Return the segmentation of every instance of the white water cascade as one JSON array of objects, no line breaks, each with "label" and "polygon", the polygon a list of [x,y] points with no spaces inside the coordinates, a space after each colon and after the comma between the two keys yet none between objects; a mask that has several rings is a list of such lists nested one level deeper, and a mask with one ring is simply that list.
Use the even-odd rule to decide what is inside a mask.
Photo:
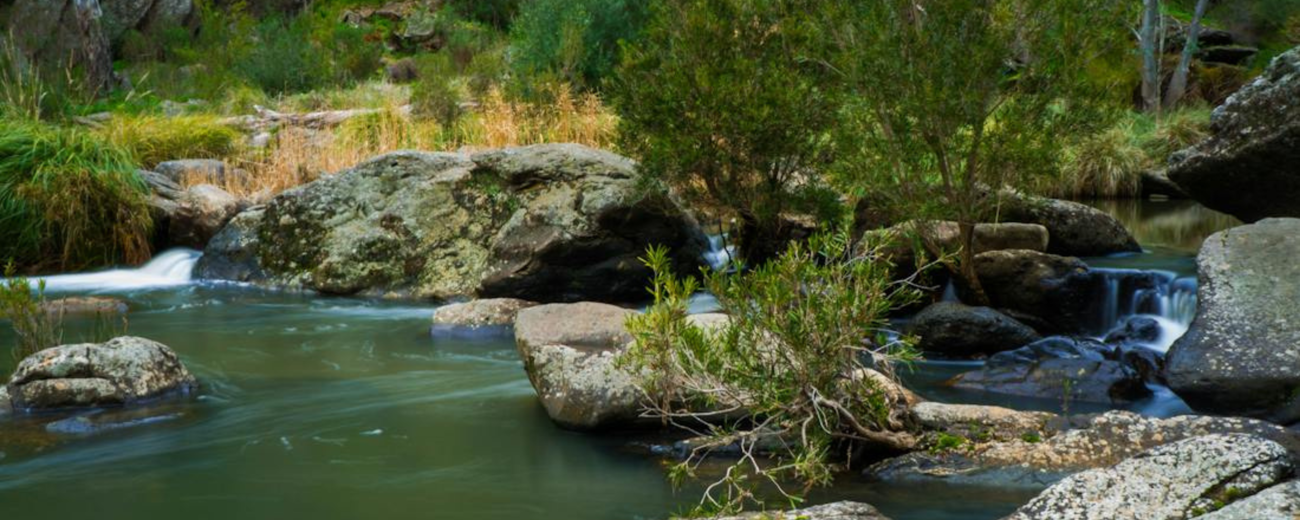
[{"label": "white water cascade", "polygon": [[55,292],[83,292],[136,290],[179,286],[191,283],[194,266],[202,255],[200,251],[185,249],[173,249],[156,256],[144,266],[133,269],[118,269],[98,272],[60,275],[44,278],[47,290]]},{"label": "white water cascade", "polygon": [[1100,331],[1103,335],[1133,316],[1150,317],[1159,323],[1161,331],[1160,339],[1145,346],[1160,352],[1167,352],[1174,342],[1186,333],[1196,314],[1196,298],[1197,282],[1194,277],[1179,277],[1176,273],[1165,271],[1138,271],[1118,269],[1093,269],[1104,276],[1105,285],[1104,298],[1101,302]]},{"label": "white water cascade", "polygon": [[704,259],[710,268],[717,270],[726,268],[735,258],[736,250],[734,244],[729,243],[727,234],[709,235],[709,243],[710,249],[704,253]]}]

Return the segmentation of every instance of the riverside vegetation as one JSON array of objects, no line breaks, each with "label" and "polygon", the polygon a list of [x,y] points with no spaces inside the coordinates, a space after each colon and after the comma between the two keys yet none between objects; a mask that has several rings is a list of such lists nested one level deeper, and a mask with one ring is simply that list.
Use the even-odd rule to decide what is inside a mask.
[{"label": "riverside vegetation", "polygon": [[[43,421],[69,409],[172,406],[199,387],[177,353],[155,341],[120,336],[113,320],[86,345],[63,345],[63,312],[45,300],[46,284],[22,277],[145,263],[168,247],[204,249],[184,275],[283,290],[444,303],[480,297],[435,327],[511,326],[529,379],[551,420],[574,431],[637,430],[668,463],[672,484],[701,494],[690,515],[718,515],[798,505],[860,473],[896,483],[996,479],[1031,467],[1052,485],[1012,518],[1098,518],[1087,511],[1127,511],[1135,518],[1176,518],[1299,504],[1290,496],[1300,440],[1282,427],[1297,420],[1292,348],[1238,313],[1295,291],[1256,282],[1290,268],[1273,256],[1293,243],[1290,218],[1287,183],[1269,181],[1280,201],[1252,208],[1204,173],[1207,163],[1267,177],[1290,168],[1297,129],[1277,101],[1300,91],[1300,6],[1288,1],[895,0],[850,3],[803,0],[514,0],[89,2],[60,1],[62,12],[23,0],[0,7],[0,256],[10,267],[0,288],[0,313],[14,328],[16,373],[0,394],[0,430],[8,413]],[[1072,200],[1153,197],[1198,199],[1253,223],[1209,238],[1198,267],[1201,307],[1191,273],[1089,267],[1106,255],[1148,256],[1120,220]],[[928,402],[912,390],[915,369],[926,355],[975,365],[944,380],[943,388],[1058,401],[1056,414]],[[1153,390],[1177,393],[1196,411],[1245,416],[1154,420],[1111,411],[1151,397]],[[74,415],[40,425],[46,431],[106,431],[173,419],[108,415],[104,423]],[[1238,223],[1220,215],[1179,245]],[[1212,258],[1251,259],[1251,272],[1229,272]],[[1213,362],[1223,350],[1242,362],[1228,375]],[[716,298],[716,313],[695,313],[700,293]],[[880,518],[870,506],[846,506],[859,518]],[[1166,486],[1163,503],[1139,495]],[[705,227],[721,234],[711,252]],[[1215,471],[1184,471],[1207,460]],[[1259,254],[1261,239],[1283,244]],[[1255,503],[1279,494],[1283,505]]]}]

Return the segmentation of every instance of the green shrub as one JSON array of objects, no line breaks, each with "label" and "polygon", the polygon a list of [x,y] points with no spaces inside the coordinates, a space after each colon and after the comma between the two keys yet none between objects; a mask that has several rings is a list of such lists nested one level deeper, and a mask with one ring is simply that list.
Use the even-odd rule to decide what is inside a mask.
[{"label": "green shrub", "polygon": [[383,49],[379,44],[368,40],[369,31],[363,28],[355,28],[345,24],[335,24],[329,40],[329,47],[332,51],[332,61],[336,81],[346,84],[364,80],[374,75],[382,66]]},{"label": "green shrub", "polygon": [[130,152],[84,130],[49,126],[0,118],[0,261],[10,261],[27,270],[55,269],[74,270],[123,262],[138,263],[149,258],[149,240],[152,224],[147,203],[148,189],[138,175]]},{"label": "green shrub", "polygon": [[112,119],[102,131],[111,142],[130,152],[133,159],[148,169],[164,161],[182,159],[219,159],[233,154],[241,134],[228,126],[219,124],[215,117],[203,116],[163,117],[151,116],[117,116]]},{"label": "green shrub", "polygon": [[[715,295],[730,322],[720,329],[707,330],[687,320],[689,298],[699,287],[694,278],[677,278],[669,271],[667,250],[652,248],[644,262],[654,271],[651,308],[629,318],[626,325],[635,342],[618,361],[638,377],[647,412],[671,425],[685,425],[711,435],[670,473],[677,479],[689,478],[701,459],[717,448],[739,442],[744,454],[717,485],[710,486],[702,503],[732,511],[754,497],[751,487],[759,482],[780,484],[797,481],[804,491],[832,480],[831,463],[850,461],[859,450],[911,450],[918,443],[902,416],[905,405],[888,380],[895,362],[915,359],[916,353],[906,341],[888,338],[888,314],[918,299],[919,293],[905,284],[893,283],[892,268],[884,253],[884,242],[854,245],[847,231],[815,236],[807,244],[795,243],[774,261],[754,270],[737,274],[709,272],[703,285]],[[742,410],[753,419],[730,427],[719,425],[722,417]],[[760,443],[774,446],[771,460],[758,460],[753,449]]]},{"label": "green shrub", "polygon": [[463,98],[458,78],[446,55],[436,55],[422,58],[419,65],[419,79],[411,88],[411,104],[414,115],[435,120],[445,128],[451,128],[464,112],[460,104]]},{"label": "green shrub", "polygon": [[613,72],[620,60],[622,42],[636,42],[650,18],[650,0],[534,0],[524,4],[512,29],[513,61],[516,71],[523,79],[542,72],[556,73],[575,86],[590,88],[599,87],[602,81]]},{"label": "green shrub", "polygon": [[273,95],[313,90],[329,83],[331,78],[329,54],[322,49],[320,43],[312,41],[307,17],[300,17],[286,23],[278,18],[268,18],[256,26],[257,44],[249,54],[236,64],[236,69],[256,86]]},{"label": "green shrub", "polygon": [[41,281],[33,288],[30,280],[25,277],[17,276],[12,263],[5,270],[6,280],[0,280],[0,317],[9,320],[17,338],[17,342],[11,352],[15,364],[25,358],[42,350],[62,344],[63,333],[62,316],[48,311],[42,306],[45,302],[45,281]]},{"label": "green shrub", "polygon": [[460,15],[473,20],[500,28],[507,28],[516,16],[520,8],[521,0],[451,0],[449,3]]}]

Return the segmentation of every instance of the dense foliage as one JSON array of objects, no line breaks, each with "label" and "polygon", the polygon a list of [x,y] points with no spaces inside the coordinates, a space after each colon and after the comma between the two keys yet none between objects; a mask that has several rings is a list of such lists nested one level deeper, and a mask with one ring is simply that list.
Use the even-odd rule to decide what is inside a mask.
[{"label": "dense foliage", "polygon": [[612,73],[620,58],[620,44],[634,42],[638,39],[649,16],[652,3],[648,0],[533,0],[524,4],[512,32],[515,70],[527,76],[550,74],[580,87],[595,88]]},{"label": "dense foliage", "polygon": [[[654,304],[644,313],[630,317],[626,326],[637,342],[620,360],[641,376],[648,413],[706,437],[673,471],[679,481],[696,475],[696,466],[714,450],[736,444],[742,455],[709,490],[700,505],[706,510],[731,510],[759,500],[754,493],[760,484],[771,484],[795,500],[812,486],[830,483],[833,468],[878,454],[911,449],[915,443],[904,405],[890,377],[893,363],[915,358],[908,341],[890,336],[887,318],[893,310],[916,301],[920,294],[905,283],[894,282],[892,267],[884,254],[886,241],[854,244],[846,231],[815,236],[807,244],[795,243],[773,261],[753,270],[735,273],[716,271],[705,274],[703,287],[716,295],[728,321],[720,326],[699,325],[688,318],[688,299],[700,287],[694,278],[677,278],[669,270],[666,250],[652,249],[644,261],[655,273],[652,289]],[[803,490],[783,488],[795,481]]]},{"label": "dense foliage", "polygon": [[610,96],[621,117],[622,148],[640,159],[646,179],[678,189],[697,204],[736,217],[742,256],[757,263],[777,255],[792,231],[784,218],[786,212],[818,210],[833,200],[818,181],[819,172],[830,163],[828,131],[836,118],[837,102],[823,82],[824,69],[813,60],[822,30],[812,16],[824,2],[801,0],[667,0],[654,5],[654,19],[642,43],[629,48]]}]

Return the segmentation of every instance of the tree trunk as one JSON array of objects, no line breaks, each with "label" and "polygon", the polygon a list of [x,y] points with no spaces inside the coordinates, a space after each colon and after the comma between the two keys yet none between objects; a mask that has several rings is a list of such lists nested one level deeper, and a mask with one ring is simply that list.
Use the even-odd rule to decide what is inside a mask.
[{"label": "tree trunk", "polygon": [[1163,100],[1163,105],[1166,110],[1173,109],[1185,94],[1189,76],[1191,62],[1197,48],[1202,19],[1208,7],[1209,0],[1198,0],[1195,9],[1194,16],[1185,36],[1186,40],[1178,66],[1175,70]]},{"label": "tree trunk", "polygon": [[968,291],[969,303],[976,306],[988,306],[990,302],[976,271],[974,240],[976,224],[969,222],[959,222],[961,248],[960,257],[960,276]]},{"label": "tree trunk", "polygon": [[1160,91],[1159,54],[1157,33],[1159,24],[1160,10],[1160,0],[1144,0],[1144,11],[1139,36],[1139,41],[1143,58],[1142,81],[1142,110],[1153,111],[1160,109]]}]

